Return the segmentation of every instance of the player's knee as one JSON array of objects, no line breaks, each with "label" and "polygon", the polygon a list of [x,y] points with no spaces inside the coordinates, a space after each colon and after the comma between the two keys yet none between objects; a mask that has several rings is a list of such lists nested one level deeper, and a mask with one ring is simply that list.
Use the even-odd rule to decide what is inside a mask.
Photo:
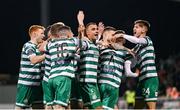
[{"label": "player's knee", "polygon": [[156,102],[148,102],[146,103],[147,109],[156,109]]},{"label": "player's knee", "polygon": [[23,107],[15,106],[15,110],[23,110],[24,108]]}]

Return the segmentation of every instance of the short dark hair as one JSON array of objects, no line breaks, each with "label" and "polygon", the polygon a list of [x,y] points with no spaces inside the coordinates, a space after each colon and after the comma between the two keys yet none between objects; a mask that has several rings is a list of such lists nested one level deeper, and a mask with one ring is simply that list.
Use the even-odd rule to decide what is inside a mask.
[{"label": "short dark hair", "polygon": [[98,25],[94,22],[89,22],[85,27],[85,36],[87,36],[87,29],[88,29],[90,25]]},{"label": "short dark hair", "polygon": [[51,25],[50,31],[51,35],[55,36],[56,35],[57,35],[59,28],[63,26],[62,24],[53,23],[55,24]]},{"label": "short dark hair", "polygon": [[89,22],[86,26],[85,28],[87,29],[90,25],[98,25],[94,22]]},{"label": "short dark hair", "polygon": [[66,35],[66,31],[71,31],[71,28],[68,26],[61,26],[60,28],[59,26],[57,33],[63,36],[64,35]]},{"label": "short dark hair", "polygon": [[142,26],[146,26],[149,31],[150,27],[150,23],[148,21],[144,20],[137,20],[133,23],[136,24],[141,24]]},{"label": "short dark hair", "polygon": [[72,29],[68,26],[61,26],[60,28],[59,26],[59,31],[67,30],[70,31]]}]

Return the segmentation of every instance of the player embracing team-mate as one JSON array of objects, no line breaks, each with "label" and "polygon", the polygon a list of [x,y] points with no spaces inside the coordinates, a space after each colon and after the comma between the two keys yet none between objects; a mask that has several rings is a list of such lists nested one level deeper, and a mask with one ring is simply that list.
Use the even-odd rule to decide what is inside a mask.
[{"label": "player embracing team-mate", "polygon": [[[155,62],[155,55],[153,43],[150,37],[146,35],[149,30],[150,26],[149,22],[144,20],[138,20],[134,22],[134,29],[133,27],[134,36],[128,35],[122,30],[117,29],[111,26],[106,26],[100,21],[98,25],[94,22],[90,22],[85,25],[84,22],[85,15],[83,11],[79,11],[77,14],[78,29],[78,35],[75,37],[70,27],[61,22],[54,23],[45,29],[43,26],[37,25],[32,25],[29,29],[30,41],[24,44],[21,56],[21,63],[18,82],[16,100],[16,109],[22,109],[29,108],[50,110],[55,109],[55,110],[64,109],[107,109],[112,110],[117,108],[120,90],[119,90],[121,82],[123,76],[128,77],[137,77],[138,81],[136,93],[135,109],[142,109],[146,107],[148,109],[156,109],[156,104],[158,93],[158,85],[159,85]],[[124,46],[126,40],[137,45],[132,50]],[[139,73],[132,72],[133,64],[139,71]],[[42,100],[44,104],[43,108]]]}]

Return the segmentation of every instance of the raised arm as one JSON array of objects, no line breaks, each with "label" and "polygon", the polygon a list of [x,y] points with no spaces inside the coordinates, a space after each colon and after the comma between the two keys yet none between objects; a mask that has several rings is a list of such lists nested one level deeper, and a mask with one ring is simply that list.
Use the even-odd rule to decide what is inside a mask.
[{"label": "raised arm", "polygon": [[121,35],[127,40],[133,43],[138,44],[143,44],[143,45],[147,44],[147,42],[145,38],[138,38],[134,36],[123,34]]},{"label": "raised arm", "polygon": [[98,27],[98,37],[96,41],[96,42],[100,41],[101,37],[105,27],[104,26],[103,22],[99,22]]},{"label": "raised arm", "polygon": [[78,25],[79,23],[78,32],[78,36],[81,40],[82,37],[84,37],[85,26],[84,25],[84,15],[83,11],[79,11],[77,15]]},{"label": "raised arm", "polygon": [[84,25],[84,15],[83,11],[80,10],[77,15],[78,24],[81,25],[85,26]]}]

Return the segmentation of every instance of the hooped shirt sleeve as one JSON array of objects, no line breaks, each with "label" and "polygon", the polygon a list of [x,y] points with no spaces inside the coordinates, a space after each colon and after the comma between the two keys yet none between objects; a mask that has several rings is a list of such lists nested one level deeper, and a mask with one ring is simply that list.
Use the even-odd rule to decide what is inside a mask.
[{"label": "hooped shirt sleeve", "polygon": [[32,55],[36,55],[36,51],[35,47],[34,47],[30,45],[28,46],[26,46],[25,48],[25,52],[27,55],[29,59]]},{"label": "hooped shirt sleeve", "polygon": [[76,46],[82,49],[80,50],[87,50],[89,48],[89,44],[88,41],[77,38],[75,38],[74,37],[75,45],[78,45]]}]

